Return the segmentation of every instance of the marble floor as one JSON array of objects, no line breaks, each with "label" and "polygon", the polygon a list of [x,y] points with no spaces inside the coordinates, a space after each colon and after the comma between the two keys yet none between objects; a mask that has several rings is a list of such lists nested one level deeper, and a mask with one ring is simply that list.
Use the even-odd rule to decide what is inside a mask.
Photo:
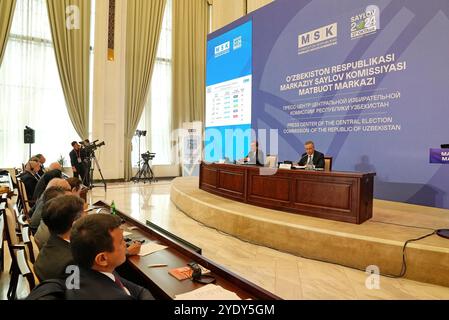
[{"label": "marble floor", "polygon": [[[353,299],[449,299],[449,288],[427,284],[405,279],[396,279],[380,277],[379,289],[368,289],[366,285],[368,275],[364,272],[336,265],[305,259],[264,247],[247,243],[218,231],[207,227],[193,220],[177,209],[170,200],[171,181],[161,181],[153,185],[135,184],[110,184],[106,193],[103,188],[96,188],[89,194],[88,201],[93,203],[99,200],[104,200],[109,203],[114,201],[118,209],[129,214],[133,217],[144,222],[148,219],[171,232],[202,248],[204,255],[254,283],[274,293],[284,299],[330,299],[334,300]],[[0,299],[5,299],[10,276],[5,272],[0,274]],[[10,260],[6,257],[8,266]]]},{"label": "marble floor", "polygon": [[[404,279],[380,278],[379,289],[368,289],[366,285],[368,275],[364,272],[336,265],[305,259],[264,247],[247,243],[218,231],[207,227],[193,220],[177,209],[170,199],[170,181],[163,181],[153,185],[135,184],[121,184],[109,185],[106,194],[102,188],[95,188],[90,196],[90,201],[104,200],[109,203],[114,201],[118,209],[131,215],[135,218],[144,222],[148,219],[171,232],[202,248],[204,255],[249,280],[285,299],[449,299],[449,288]],[[383,208],[383,214],[387,214],[387,209]]]}]

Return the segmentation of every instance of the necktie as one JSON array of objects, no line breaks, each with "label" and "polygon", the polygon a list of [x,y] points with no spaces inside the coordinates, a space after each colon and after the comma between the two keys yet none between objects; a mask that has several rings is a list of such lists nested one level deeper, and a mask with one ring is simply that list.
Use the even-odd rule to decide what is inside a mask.
[{"label": "necktie", "polygon": [[309,154],[308,159],[308,160],[307,164],[310,165],[312,164],[312,158]]},{"label": "necktie", "polygon": [[119,278],[120,277],[114,276],[115,278],[115,283],[120,287],[126,292],[125,286],[123,284]]}]

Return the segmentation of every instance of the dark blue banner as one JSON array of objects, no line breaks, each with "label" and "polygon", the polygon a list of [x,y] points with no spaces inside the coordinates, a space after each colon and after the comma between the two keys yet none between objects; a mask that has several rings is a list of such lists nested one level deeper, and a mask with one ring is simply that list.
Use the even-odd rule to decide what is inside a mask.
[{"label": "dark blue banner", "polygon": [[[263,8],[211,35],[211,40],[251,19],[253,26],[253,66],[252,129],[276,129],[279,135],[277,151],[280,160],[297,160],[304,151],[304,141],[313,140],[317,150],[333,157],[333,170],[362,171],[376,171],[375,194],[376,198],[440,207],[449,208],[449,171],[446,165],[429,163],[429,150],[449,142],[449,45],[449,1],[443,0],[312,0],[278,0]],[[266,143],[262,144],[267,153],[275,153],[265,137]]]}]

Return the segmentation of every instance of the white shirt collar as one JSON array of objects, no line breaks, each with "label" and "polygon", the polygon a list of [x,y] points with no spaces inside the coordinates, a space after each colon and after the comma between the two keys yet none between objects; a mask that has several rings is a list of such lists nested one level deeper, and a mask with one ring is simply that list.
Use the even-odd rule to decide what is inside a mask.
[{"label": "white shirt collar", "polygon": [[100,272],[105,275],[113,281],[115,282],[115,277],[112,273],[104,272]]}]

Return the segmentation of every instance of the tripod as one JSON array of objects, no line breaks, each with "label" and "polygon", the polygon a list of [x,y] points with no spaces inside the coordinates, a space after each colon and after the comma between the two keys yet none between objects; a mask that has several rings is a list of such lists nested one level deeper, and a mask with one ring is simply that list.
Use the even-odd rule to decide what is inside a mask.
[{"label": "tripod", "polygon": [[143,161],[143,165],[141,169],[140,168],[138,172],[131,180],[131,181],[138,182],[143,181],[145,184],[148,180],[149,183],[156,182],[157,182],[157,180],[154,175],[154,173],[149,162],[153,158],[149,157],[144,157],[142,158],[144,159],[139,161],[139,168],[142,161]]},{"label": "tripod", "polygon": [[99,164],[94,152],[92,152],[89,156],[87,160],[87,167],[86,174],[84,178],[83,183],[87,184],[88,189],[90,190],[97,186],[93,184],[93,176],[95,167],[97,167],[101,177],[102,183],[104,186],[105,191],[107,190],[107,186],[105,181]]}]

